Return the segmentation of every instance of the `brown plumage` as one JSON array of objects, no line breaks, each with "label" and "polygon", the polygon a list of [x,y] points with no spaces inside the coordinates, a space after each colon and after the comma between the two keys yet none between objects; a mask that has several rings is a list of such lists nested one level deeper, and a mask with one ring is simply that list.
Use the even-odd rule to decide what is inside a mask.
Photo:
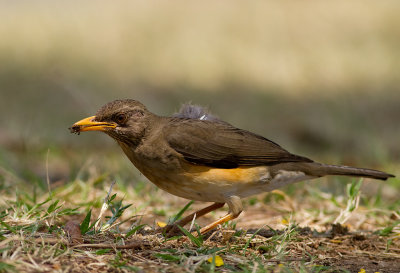
[{"label": "brown plumage", "polygon": [[[149,112],[143,104],[134,100],[116,100],[105,105],[92,117],[87,118],[74,124],[71,128],[71,132],[77,133],[91,130],[102,131],[114,138],[134,165],[151,181],[161,188],[171,193],[188,199],[215,202],[216,203],[200,212],[204,214],[219,207],[224,203],[228,203],[231,212],[225,217],[202,229],[205,233],[220,223],[237,217],[242,210],[241,198],[296,182],[328,175],[341,175],[365,177],[384,180],[394,176],[383,172],[369,169],[321,164],[305,157],[292,154],[287,151],[277,144],[263,137],[245,130],[239,129],[219,119],[200,107],[188,105],[184,106],[180,112],[171,117],[162,117]],[[191,220],[187,217],[180,221],[180,225],[185,224]]]}]

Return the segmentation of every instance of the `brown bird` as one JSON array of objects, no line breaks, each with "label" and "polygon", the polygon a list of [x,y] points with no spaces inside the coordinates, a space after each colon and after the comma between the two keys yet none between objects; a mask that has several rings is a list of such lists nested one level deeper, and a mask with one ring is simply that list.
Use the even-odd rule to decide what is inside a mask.
[{"label": "brown bird", "polygon": [[74,133],[89,131],[102,131],[115,139],[126,155],[139,171],[160,188],[170,193],[187,199],[215,203],[184,218],[177,223],[182,226],[193,220],[193,216],[200,217],[228,203],[229,213],[225,216],[201,229],[201,233],[205,233],[218,225],[238,217],[243,208],[241,199],[256,194],[273,190],[295,182],[312,179],[328,175],[339,175],[363,177],[385,180],[394,175],[370,169],[331,165],[315,162],[308,158],[290,153],[277,144],[261,136],[245,130],[239,129],[207,113],[203,108],[189,105],[184,106],[179,113],[171,117],[159,116],[148,111],[145,106],[136,100],[127,99],[113,101],[101,107],[95,115],[77,122],[69,129]]}]

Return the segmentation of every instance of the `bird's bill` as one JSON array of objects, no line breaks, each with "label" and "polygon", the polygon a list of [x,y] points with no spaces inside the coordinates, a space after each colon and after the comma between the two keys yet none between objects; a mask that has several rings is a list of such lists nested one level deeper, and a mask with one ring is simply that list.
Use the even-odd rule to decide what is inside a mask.
[{"label": "bird's bill", "polygon": [[72,133],[78,133],[88,131],[104,131],[108,128],[115,128],[117,124],[112,123],[95,121],[95,116],[91,116],[74,123],[70,129]]}]

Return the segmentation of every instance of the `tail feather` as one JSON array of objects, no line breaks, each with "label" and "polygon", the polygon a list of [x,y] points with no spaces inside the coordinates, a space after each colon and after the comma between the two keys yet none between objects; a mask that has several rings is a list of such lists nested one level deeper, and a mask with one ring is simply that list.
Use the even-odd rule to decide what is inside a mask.
[{"label": "tail feather", "polygon": [[395,177],[394,175],[386,173],[381,171],[370,169],[364,168],[360,168],[345,166],[332,165],[324,164],[319,164],[320,166],[319,170],[320,168],[325,174],[323,175],[342,175],[349,176],[364,177],[383,180],[386,180],[391,177]]}]

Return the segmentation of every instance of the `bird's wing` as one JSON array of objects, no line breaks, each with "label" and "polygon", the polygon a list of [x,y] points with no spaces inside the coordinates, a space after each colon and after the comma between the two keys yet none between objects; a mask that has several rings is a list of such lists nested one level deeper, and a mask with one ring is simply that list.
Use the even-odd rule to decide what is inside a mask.
[{"label": "bird's wing", "polygon": [[249,166],[272,165],[287,162],[313,162],[310,159],[292,154],[282,148],[277,144],[263,137],[247,131],[236,128],[227,123],[197,120],[191,119],[171,119],[167,126],[163,130],[163,134],[170,147],[182,155],[188,161],[194,164],[202,165],[219,168],[235,168],[239,166]]}]

